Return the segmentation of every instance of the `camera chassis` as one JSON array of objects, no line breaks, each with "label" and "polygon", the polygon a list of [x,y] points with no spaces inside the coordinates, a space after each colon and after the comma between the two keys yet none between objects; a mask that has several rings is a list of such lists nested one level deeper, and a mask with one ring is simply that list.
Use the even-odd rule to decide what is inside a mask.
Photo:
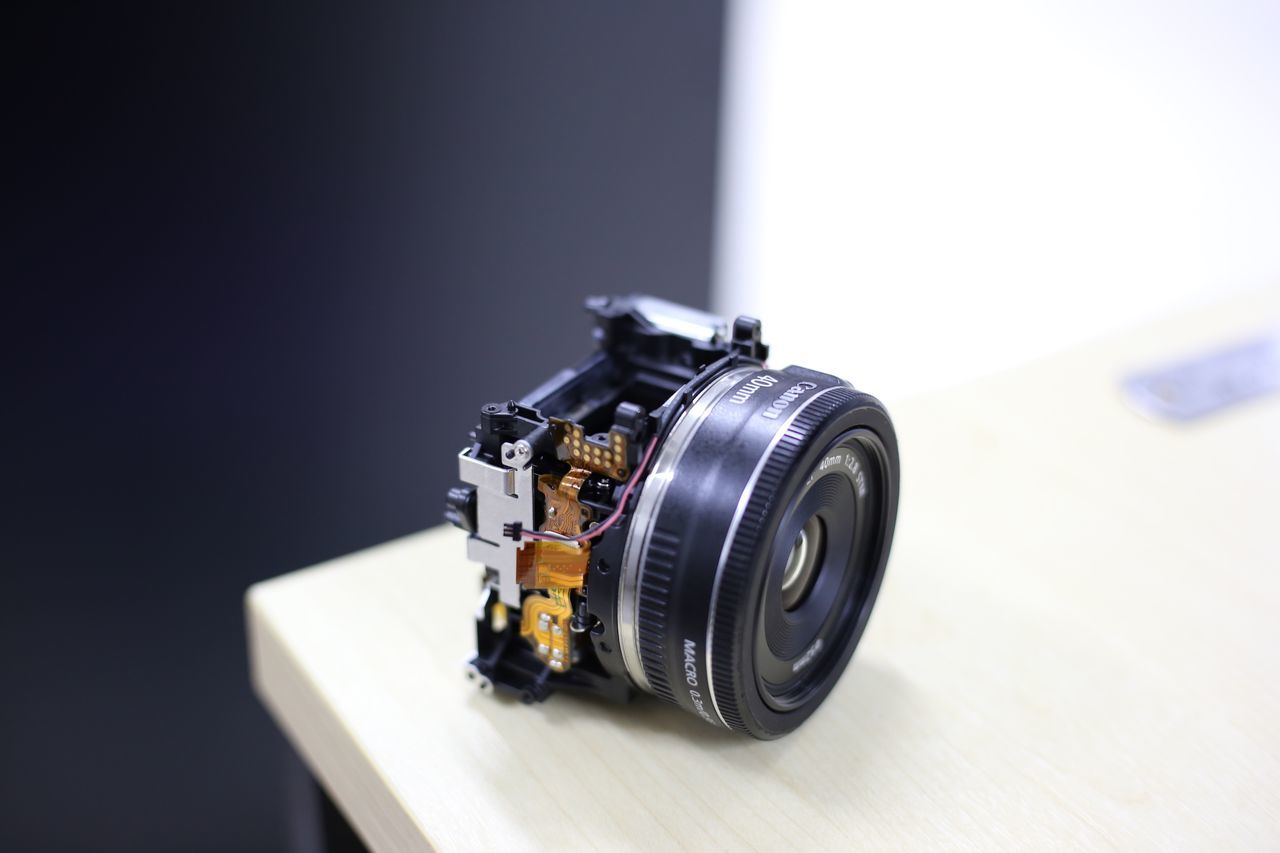
[{"label": "camera chassis", "polygon": [[634,497],[643,484],[651,457],[698,392],[724,373],[743,366],[763,367],[768,354],[758,319],[738,317],[729,329],[720,318],[647,296],[591,297],[585,305],[595,322],[596,351],[575,368],[564,370],[522,398],[483,405],[469,445],[458,455],[461,485],[449,491],[445,518],[468,533],[468,557],[486,566],[476,614],[476,655],[467,663],[467,674],[483,689],[496,689],[535,703],[559,689],[594,694],[619,702],[631,699],[635,689],[622,656],[614,608]]}]

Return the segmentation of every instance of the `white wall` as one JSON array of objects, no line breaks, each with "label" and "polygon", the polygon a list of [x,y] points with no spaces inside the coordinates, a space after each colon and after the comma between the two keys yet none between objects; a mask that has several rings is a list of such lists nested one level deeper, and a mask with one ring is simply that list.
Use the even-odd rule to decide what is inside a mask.
[{"label": "white wall", "polygon": [[891,398],[968,378],[1231,291],[1280,279],[1280,4],[1234,2],[1020,2],[845,2],[734,0],[730,12],[715,304],[720,313],[761,316],[777,365],[794,362],[842,373],[867,390]]}]

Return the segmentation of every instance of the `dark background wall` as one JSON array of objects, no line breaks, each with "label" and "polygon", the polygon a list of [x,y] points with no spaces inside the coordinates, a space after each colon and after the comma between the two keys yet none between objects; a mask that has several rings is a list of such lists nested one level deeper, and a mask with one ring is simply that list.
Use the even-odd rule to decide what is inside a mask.
[{"label": "dark background wall", "polygon": [[456,451],[481,402],[518,394],[588,349],[584,294],[643,290],[706,306],[708,291],[722,12],[719,3],[376,4],[216,3],[55,7],[5,26],[5,226],[0,258],[5,294],[4,468],[0,848],[277,849],[287,844],[290,750],[248,689],[240,596],[251,582],[436,524]]}]

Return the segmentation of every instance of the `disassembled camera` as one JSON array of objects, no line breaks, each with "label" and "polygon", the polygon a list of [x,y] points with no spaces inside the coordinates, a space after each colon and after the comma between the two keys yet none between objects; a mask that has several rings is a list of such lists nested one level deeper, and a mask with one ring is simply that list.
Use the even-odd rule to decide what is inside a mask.
[{"label": "disassembled camera", "polygon": [[467,673],[483,687],[513,693],[527,702],[541,701],[556,690],[575,690],[625,702],[637,688],[681,705],[712,724],[768,738],[790,731],[815,709],[845,666],[869,615],[889,551],[897,505],[897,452],[891,424],[879,403],[832,376],[795,367],[770,371],[759,321],[741,316],[730,327],[713,315],[645,296],[588,299],[597,350],[578,367],[563,371],[521,399],[484,404],[470,444],[458,455],[461,485],[447,494],[447,518],[468,533],[467,555],[487,568],[476,616],[477,650]]}]

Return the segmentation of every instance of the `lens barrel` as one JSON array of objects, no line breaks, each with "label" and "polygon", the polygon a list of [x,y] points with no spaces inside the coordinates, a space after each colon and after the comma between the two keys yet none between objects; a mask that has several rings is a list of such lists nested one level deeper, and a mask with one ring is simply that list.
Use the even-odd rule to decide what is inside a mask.
[{"label": "lens barrel", "polygon": [[892,425],[881,403],[836,377],[794,366],[779,370],[743,366],[726,372],[706,387],[680,417],[660,447],[636,503],[623,555],[616,619],[620,649],[627,674],[638,687],[677,704],[714,725],[768,739],[781,736],[801,724],[824,699],[847,664],[867,622],[882,579],[893,536],[899,489],[898,449]]}]

